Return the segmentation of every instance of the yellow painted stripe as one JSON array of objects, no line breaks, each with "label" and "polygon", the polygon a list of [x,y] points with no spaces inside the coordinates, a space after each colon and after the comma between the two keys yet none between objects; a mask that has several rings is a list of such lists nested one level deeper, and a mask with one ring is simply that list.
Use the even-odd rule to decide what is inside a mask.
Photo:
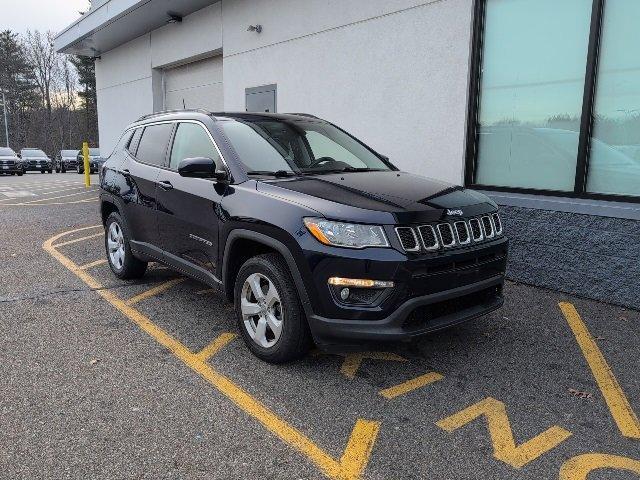
[{"label": "yellow painted stripe", "polygon": [[208,361],[212,357],[218,353],[221,349],[238,336],[234,333],[226,332],[221,334],[215,339],[206,347],[202,350],[196,354],[199,359],[204,362]]},{"label": "yellow painted stripe", "polygon": [[629,402],[602,353],[587,328],[573,304],[566,302],[560,302],[559,306],[565,317],[589,366],[614,420],[623,436],[635,439],[640,439],[640,423]]},{"label": "yellow painted stripe", "polygon": [[53,247],[57,248],[68,245],[77,243],[94,238],[102,236],[104,236],[104,232],[94,234],[83,237],[70,240],[57,244]]},{"label": "yellow painted stripe", "polygon": [[215,289],[209,288],[210,289],[205,289],[197,291],[196,294],[199,295],[203,295],[211,293],[215,293],[216,291]]},{"label": "yellow painted stripe", "polygon": [[133,305],[139,302],[154,296],[167,290],[180,283],[184,282],[187,278],[181,277],[164,282],[156,286],[137,295],[126,301],[126,305]]},{"label": "yellow painted stripe", "polygon": [[360,478],[369,460],[380,426],[380,422],[359,419],[356,423],[341,459],[337,461],[302,433],[282,419],[228,378],[220,374],[182,344],[156,325],[147,317],[118,297],[111,291],[106,289],[96,280],[53,246],[55,241],[66,235],[94,227],[86,227],[56,235],[44,242],[43,248],[118,310],[159,343],[170,351],[187,366],[199,374],[209,383],[246,413],[262,424],[266,429],[309,459],[328,477],[337,480],[356,480]]},{"label": "yellow painted stripe", "polygon": [[107,259],[101,259],[79,266],[78,268],[82,270],[86,270],[93,267],[107,263]]},{"label": "yellow painted stripe", "polygon": [[430,384],[434,383],[443,379],[443,375],[435,372],[429,372],[429,373],[422,375],[392,387],[380,391],[379,394],[387,399],[391,399],[405,394]]},{"label": "yellow painted stripe", "polygon": [[386,361],[406,362],[407,360],[399,355],[389,352],[380,352],[374,351],[372,352],[361,352],[351,353],[346,355],[340,370],[343,375],[349,379],[353,379],[360,367],[363,360],[368,359]]}]

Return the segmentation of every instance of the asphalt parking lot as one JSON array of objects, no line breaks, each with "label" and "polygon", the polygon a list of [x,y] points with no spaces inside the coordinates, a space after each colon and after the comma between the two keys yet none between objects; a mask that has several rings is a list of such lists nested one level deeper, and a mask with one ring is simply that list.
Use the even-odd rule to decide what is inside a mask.
[{"label": "asphalt parking lot", "polygon": [[79,174],[0,176],[1,279],[0,324],[3,339],[0,349],[0,478],[12,478],[357,479],[637,479],[640,471],[640,376],[640,312],[508,282],[505,308],[480,320],[430,336],[417,343],[381,346],[378,351],[333,355],[316,351],[300,362],[278,366],[264,364],[251,355],[236,335],[231,307],[207,287],[155,264],[141,281],[117,281],[106,264],[95,187],[86,190]]}]

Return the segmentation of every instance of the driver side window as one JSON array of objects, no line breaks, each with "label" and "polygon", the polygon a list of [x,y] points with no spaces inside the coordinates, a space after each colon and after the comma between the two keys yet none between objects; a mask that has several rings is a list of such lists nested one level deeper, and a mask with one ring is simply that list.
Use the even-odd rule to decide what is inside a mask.
[{"label": "driver side window", "polygon": [[213,159],[216,165],[220,166],[220,157],[208,134],[201,125],[193,123],[179,123],[174,139],[170,160],[170,169],[177,170],[180,162],[187,158],[204,157]]}]

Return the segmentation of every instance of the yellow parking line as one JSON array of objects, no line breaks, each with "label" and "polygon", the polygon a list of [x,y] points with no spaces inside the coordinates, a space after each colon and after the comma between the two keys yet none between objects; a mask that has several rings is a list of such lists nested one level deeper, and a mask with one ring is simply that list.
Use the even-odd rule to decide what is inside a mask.
[{"label": "yellow parking line", "polygon": [[279,417],[259,401],[228,378],[216,371],[180,342],[175,339],[135,308],[130,306],[110,290],[105,289],[100,283],[85,271],[79,269],[77,265],[63,254],[56,250],[54,242],[66,235],[93,227],[87,227],[55,235],[43,243],[43,248],[102,297],[145,332],[170,351],[187,366],[197,373],[244,412],[258,421],[269,431],[288,445],[308,458],[329,478],[339,480],[356,480],[360,478],[367,465],[380,428],[380,422],[358,419],[353,429],[344,452],[339,461],[335,459],[301,432]]},{"label": "yellow parking line", "polygon": [[216,292],[216,290],[212,288],[210,288],[206,289],[200,290],[195,293],[198,295],[203,295]]},{"label": "yellow parking line", "polygon": [[165,291],[178,284],[184,282],[187,278],[180,277],[162,283],[156,286],[137,295],[126,301],[126,305],[133,305],[143,300],[147,299]]},{"label": "yellow parking line", "polygon": [[225,346],[238,336],[234,333],[227,332],[220,335],[209,344],[209,345],[195,355],[202,361],[205,362],[215,355]]},{"label": "yellow parking line", "polygon": [[107,259],[101,259],[79,266],[78,268],[82,270],[86,270],[93,267],[107,263]]},{"label": "yellow parking line", "polygon": [[93,238],[101,236],[104,236],[104,232],[99,232],[101,233],[94,234],[79,238],[63,242],[55,245],[54,247],[57,248],[68,245],[81,242]]},{"label": "yellow parking line", "polygon": [[441,374],[434,372],[429,372],[429,373],[422,375],[392,387],[384,389],[379,392],[380,395],[388,399],[392,399],[399,396],[436,382],[445,378]]},{"label": "yellow parking line", "polygon": [[404,362],[408,360],[396,354],[388,352],[358,352],[356,353],[351,353],[346,355],[342,365],[340,371],[344,376],[350,379],[354,378],[364,359],[382,360],[391,361]]},{"label": "yellow parking line", "polygon": [[560,302],[559,306],[569,325],[601,391],[613,418],[623,436],[640,440],[640,423],[629,402],[602,353],[587,328],[573,304],[566,302]]}]

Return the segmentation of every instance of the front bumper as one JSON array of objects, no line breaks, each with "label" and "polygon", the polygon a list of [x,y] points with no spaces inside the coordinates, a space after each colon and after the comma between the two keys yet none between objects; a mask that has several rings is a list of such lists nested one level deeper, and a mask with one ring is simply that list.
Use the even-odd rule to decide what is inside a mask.
[{"label": "front bumper", "polygon": [[[393,249],[380,249],[341,252],[340,257],[318,252],[306,252],[307,262],[311,269],[307,279],[307,290],[310,294],[311,306],[307,313],[310,328],[316,342],[324,347],[332,345],[359,345],[366,341],[405,340],[476,318],[500,307],[503,302],[502,293],[508,253],[508,239],[502,236],[491,241],[464,248],[452,249],[431,254],[418,254],[404,255]],[[394,282],[394,287],[386,289],[374,299],[356,304],[345,303],[327,283],[328,278],[333,277],[364,278]]]},{"label": "front bumper", "polygon": [[7,173],[18,173],[23,172],[22,166],[20,165],[0,165],[0,174]]},{"label": "front bumper", "polygon": [[412,298],[406,301],[388,316],[379,320],[354,320],[332,319],[312,314],[309,320],[315,341],[322,347],[329,347],[333,345],[347,346],[349,345],[358,346],[365,342],[394,341],[404,341],[474,319],[500,308],[503,304],[502,288],[504,281],[503,274],[479,282],[432,294]]},{"label": "front bumper", "polygon": [[23,164],[23,170],[26,171],[47,171],[52,169],[54,164],[50,163],[40,163],[34,164],[30,163],[28,164]]}]

